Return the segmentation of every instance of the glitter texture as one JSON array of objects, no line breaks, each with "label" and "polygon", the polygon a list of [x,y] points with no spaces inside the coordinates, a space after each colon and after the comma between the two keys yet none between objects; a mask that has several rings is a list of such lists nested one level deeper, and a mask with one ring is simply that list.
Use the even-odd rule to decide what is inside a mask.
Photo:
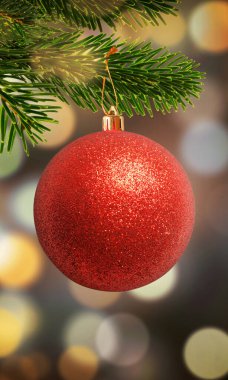
[{"label": "glitter texture", "polygon": [[78,139],[61,150],[51,161],[43,173],[37,188],[34,207],[35,224],[39,240],[44,250],[55,265],[68,277],[77,283],[90,288],[108,291],[124,291],[143,286],[157,279],[167,272],[176,262],[185,249],[191,236],[194,219],[194,200],[191,186],[183,169],[177,161],[166,149],[144,136],[128,132],[106,131],[91,134]]}]

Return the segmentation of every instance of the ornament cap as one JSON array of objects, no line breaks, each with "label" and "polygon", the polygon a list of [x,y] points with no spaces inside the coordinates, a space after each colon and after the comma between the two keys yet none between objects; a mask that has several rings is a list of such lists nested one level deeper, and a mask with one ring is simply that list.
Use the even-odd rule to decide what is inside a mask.
[{"label": "ornament cap", "polygon": [[103,131],[109,131],[113,130],[118,131],[124,131],[124,120],[123,116],[120,116],[115,106],[111,106],[110,110],[109,110],[108,114],[103,117],[102,127]]}]

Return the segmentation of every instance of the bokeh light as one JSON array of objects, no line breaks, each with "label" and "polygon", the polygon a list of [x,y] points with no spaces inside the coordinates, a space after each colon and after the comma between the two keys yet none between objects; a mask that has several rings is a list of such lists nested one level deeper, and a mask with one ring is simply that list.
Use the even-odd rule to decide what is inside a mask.
[{"label": "bokeh light", "polygon": [[30,237],[24,234],[14,232],[1,236],[0,237],[0,284],[6,287],[20,288],[24,288],[29,286],[35,283],[40,277],[42,273],[43,265],[43,259],[39,248],[35,241]]},{"label": "bokeh light", "polygon": [[20,140],[16,138],[15,141],[14,146],[11,152],[7,152],[5,148],[3,152],[4,153],[0,153],[0,180],[8,178],[15,174],[22,166],[23,163],[25,158],[25,154],[23,151],[22,145]]},{"label": "bokeh light", "polygon": [[[149,25],[141,27],[138,24],[134,25],[134,29],[126,24],[119,23],[117,26],[116,35],[122,40],[130,39],[134,40],[138,39],[142,41],[149,40],[158,45],[167,46],[173,46],[178,44],[184,39],[186,32],[186,23],[182,15],[180,13],[176,16],[172,15],[164,15],[162,16],[165,22],[165,23],[160,22],[158,26],[153,26]],[[132,17],[131,22],[132,24]]]},{"label": "bokeh light", "polygon": [[2,362],[1,367],[1,374],[12,380],[41,380],[45,378],[50,373],[51,365],[49,358],[43,354],[38,352],[27,355],[14,355],[7,358]]},{"label": "bokeh light", "polygon": [[169,15],[164,15],[162,16],[165,22],[165,24],[161,23],[160,22],[158,26],[151,27],[151,40],[160,46],[173,46],[178,44],[184,39],[186,32],[186,23],[181,13],[177,13],[179,14],[177,16]]},{"label": "bokeh light", "polygon": [[181,142],[181,153],[185,164],[192,170],[202,175],[213,175],[221,172],[227,167],[228,161],[228,133],[224,126],[218,122],[207,120],[209,121],[200,121],[195,123],[188,129],[185,132]]},{"label": "bokeh light", "polygon": [[90,289],[77,284],[71,281],[68,281],[70,291],[75,300],[81,304],[90,308],[101,309],[108,307],[114,304],[120,298],[121,294],[122,293],[114,292],[107,292]]},{"label": "bokeh light", "polygon": [[0,306],[0,357],[5,357],[13,353],[19,346],[21,341],[22,335],[22,329],[20,324],[16,317],[10,312]]},{"label": "bokeh light", "polygon": [[34,179],[29,179],[25,180],[16,186],[14,188],[8,199],[8,205],[9,211],[12,216],[19,225],[30,232],[34,232],[35,230],[34,224],[33,209],[34,198],[37,185],[38,181],[38,178]]},{"label": "bokeh light", "polygon": [[44,123],[45,127],[50,128],[50,131],[46,131],[41,137],[47,141],[38,143],[38,148],[47,149],[56,148],[62,145],[68,141],[76,129],[77,121],[77,116],[75,111],[72,106],[57,99],[55,102],[45,102],[45,105],[52,105],[62,107],[55,113],[50,114],[53,118],[59,122],[58,124],[48,123]]},{"label": "bokeh light", "polygon": [[1,238],[1,237],[5,235],[6,231],[6,229],[3,224],[0,223],[0,240]]},{"label": "bokeh light", "polygon": [[144,301],[152,301],[160,299],[165,297],[171,293],[175,286],[177,282],[178,273],[177,269],[177,265],[168,272],[166,274],[156,281],[146,286],[130,291],[129,294],[130,295],[139,300]]},{"label": "bokeh light", "polygon": [[140,319],[130,314],[124,313],[118,313],[105,319],[98,328],[96,339],[96,343],[97,349],[101,357],[111,363],[117,366],[127,366],[135,364],[143,358],[146,353],[149,346],[149,334],[146,327]]},{"label": "bokeh light", "polygon": [[60,373],[64,380],[92,380],[95,376],[99,365],[99,361],[97,355],[90,348],[83,346],[72,346],[67,349],[61,356],[59,362],[58,368]]},{"label": "bokeh light", "polygon": [[196,376],[203,379],[217,379],[223,376],[227,373],[228,369],[228,335],[220,329],[216,328],[211,328],[207,327],[209,328],[204,328],[197,331],[190,336],[187,341],[184,348],[184,359],[187,366],[190,371]]},{"label": "bokeh light", "polygon": [[33,335],[38,331],[41,324],[41,313],[38,307],[35,303],[33,299],[29,296],[25,294],[13,293],[9,291],[5,291],[0,293],[0,307],[9,312],[14,316],[19,324],[23,340],[27,339]]},{"label": "bokeh light", "polygon": [[70,346],[79,345],[86,346],[92,349],[96,348],[95,347],[95,339],[98,328],[103,320],[103,315],[93,312],[82,312],[71,316],[67,322],[64,328],[63,333],[63,340],[66,347]]},{"label": "bokeh light", "polygon": [[[222,87],[216,80],[211,78],[207,78],[206,82],[205,82],[203,91],[199,99],[195,103],[195,107],[187,107],[186,110],[178,109],[178,112],[175,112],[173,115],[174,118],[182,123],[184,128],[188,127],[193,122],[204,120],[206,116],[209,121],[210,119],[214,120],[222,118],[225,113],[224,91]],[[213,105],[214,106],[208,106]]]},{"label": "bokeh light", "polygon": [[[85,110],[78,111],[74,104],[68,105],[57,100],[56,104],[63,108],[48,115],[59,120],[59,124],[45,124],[51,129],[43,134],[47,142],[41,143],[31,152],[31,157],[27,158],[23,151],[20,139],[16,137],[15,145],[11,153],[4,152],[0,158],[0,380],[150,380],[227,379],[227,337],[225,329],[227,318],[226,308],[227,300],[227,263],[226,240],[228,235],[227,182],[227,106],[228,96],[226,76],[227,68],[225,51],[228,47],[227,26],[227,1],[200,0],[181,2],[179,17],[165,16],[166,25],[140,27],[133,19],[137,15],[133,12],[127,12],[136,30],[125,25],[117,30],[122,40],[129,39],[144,43],[150,41],[154,48],[166,46],[172,51],[181,50],[201,63],[199,70],[207,73],[201,98],[194,101],[195,107],[188,106],[185,112],[180,109],[165,117],[156,112],[154,122],[148,117],[135,116],[126,122],[128,131],[141,133],[165,146],[182,161],[192,178],[198,206],[196,225],[196,234],[192,236],[190,252],[185,255],[183,262],[158,280],[144,287],[123,293],[102,292],[83,287],[65,278],[45,257],[36,239],[33,216],[33,204],[35,191],[42,168],[47,165],[53,153],[79,135],[96,131],[94,127],[102,116]],[[73,80],[81,72],[80,59],[76,60],[74,50],[67,58],[69,65],[65,71],[64,48],[58,51],[63,59],[56,63],[54,58],[45,53],[40,64],[50,72],[55,71],[64,80]],[[96,61],[85,74],[87,85],[97,67]],[[109,35],[116,32],[102,22],[102,30]],[[99,30],[88,30],[81,37],[100,34]],[[203,328],[206,322],[218,323],[217,327]],[[10,250],[3,248],[3,241],[10,246]],[[21,237],[21,243],[15,243],[16,236]],[[118,0],[118,6],[124,4],[126,0]],[[144,24],[142,11],[140,22]],[[33,55],[39,55],[40,51],[35,51]],[[9,82],[16,79],[9,76]],[[204,330],[209,330],[206,336]]]},{"label": "bokeh light", "polygon": [[228,207],[227,203],[228,187],[227,185],[218,185],[216,188],[210,191],[207,198],[205,204],[206,210],[206,216],[209,223],[214,230],[225,236],[228,235]]},{"label": "bokeh light", "polygon": [[228,15],[228,3],[225,1],[210,1],[198,5],[193,11],[191,16],[189,25],[190,29],[190,34],[193,40],[198,47],[203,50],[215,53],[219,53],[225,51],[228,47],[228,25],[227,21]]}]

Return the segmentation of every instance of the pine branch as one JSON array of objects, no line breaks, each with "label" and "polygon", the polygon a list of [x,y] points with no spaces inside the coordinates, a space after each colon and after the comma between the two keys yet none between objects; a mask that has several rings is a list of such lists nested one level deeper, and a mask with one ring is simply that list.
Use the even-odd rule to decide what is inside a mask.
[{"label": "pine branch", "polygon": [[[37,82],[36,85],[33,83],[28,83],[22,75],[20,80],[16,79],[9,75],[5,75],[4,77],[1,77],[0,86],[0,153],[2,153],[7,144],[6,148],[9,152],[12,149],[16,135],[18,135],[22,141],[24,150],[28,156],[29,154],[27,140],[31,140],[30,141],[34,147],[39,141],[43,141],[42,135],[47,130],[51,130],[42,124],[44,122],[50,122],[55,123],[55,120],[47,116],[47,112],[54,112],[61,107],[57,106],[45,105],[46,100],[50,103],[51,86],[46,84]],[[45,87],[50,90],[45,92]]]},{"label": "pine branch", "polygon": [[181,0],[116,0],[114,1],[106,0],[22,0],[18,1],[12,0],[3,0],[0,4],[0,19],[1,13],[12,20],[20,19],[22,22],[26,23],[35,17],[40,17],[51,16],[54,20],[59,19],[66,23],[70,23],[81,28],[88,28],[94,30],[98,28],[102,30],[101,20],[111,27],[115,27],[116,22],[122,22],[130,25],[136,23],[141,24],[147,22],[157,25],[162,19],[162,15],[167,14],[176,14],[178,5]]},{"label": "pine branch", "polygon": [[17,1],[13,0],[1,0],[0,3],[0,21],[5,24],[4,25],[6,28],[7,24],[7,23],[14,24],[30,24],[34,19],[34,17],[37,17],[41,12],[36,13],[37,8],[35,6],[35,1],[33,5],[32,2],[28,0]]},{"label": "pine branch", "polygon": [[[107,75],[104,62],[104,56],[115,44],[120,51],[110,57],[109,66],[119,99],[119,110],[132,117],[134,110],[137,114],[144,115],[147,111],[152,117],[154,109],[163,113],[169,112],[173,109],[177,110],[179,105],[185,108],[187,104],[191,102],[191,97],[199,97],[203,75],[197,70],[198,64],[179,53],[171,53],[164,49],[152,49],[151,44],[147,43],[127,45],[103,34],[81,38],[81,32],[69,33],[47,28],[46,33],[44,27],[38,27],[35,33],[32,27],[26,26],[25,39],[20,41],[20,46],[12,47],[4,46],[0,47],[0,94],[2,101],[2,109],[1,152],[4,145],[6,133],[6,128],[11,128],[8,150],[11,148],[16,133],[21,137],[26,151],[28,150],[24,137],[25,132],[35,145],[46,129],[41,122],[50,121],[47,115],[47,111],[55,111],[54,107],[49,108],[40,103],[41,94],[46,101],[53,95],[66,102],[69,95],[78,106],[96,111],[101,108],[101,98],[102,78]],[[107,81],[105,96],[105,105],[107,109],[115,101],[111,84]]]}]

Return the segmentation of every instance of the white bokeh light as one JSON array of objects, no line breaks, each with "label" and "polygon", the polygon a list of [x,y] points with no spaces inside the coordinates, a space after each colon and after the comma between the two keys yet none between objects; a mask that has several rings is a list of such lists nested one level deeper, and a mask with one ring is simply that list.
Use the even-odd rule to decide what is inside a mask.
[{"label": "white bokeh light", "polygon": [[63,330],[63,339],[65,347],[77,345],[86,346],[94,350],[95,344],[95,339],[98,328],[103,320],[103,315],[95,312],[86,312],[82,313],[77,313],[71,316],[69,320],[67,321],[65,326]]},{"label": "white bokeh light", "polygon": [[3,237],[5,236],[3,235],[5,235],[7,231],[3,224],[2,225],[0,221],[0,238]]},{"label": "white bokeh light", "polygon": [[199,330],[193,333],[188,339],[185,345],[184,350],[184,360],[186,365],[191,372],[196,376],[202,379],[217,379],[227,374],[228,368],[228,336],[225,332],[220,329],[212,327],[208,327]]},{"label": "white bokeh light", "polygon": [[147,351],[149,346],[149,334],[147,328],[140,319],[130,314],[124,313],[120,313],[106,318],[101,324],[98,329],[96,337],[96,343],[97,349],[101,357],[107,361],[117,366],[128,366],[133,365],[140,361],[143,358]]},{"label": "white bokeh light", "polygon": [[157,280],[143,287],[130,291],[129,294],[133,297],[142,301],[148,301],[148,302],[156,300],[163,298],[167,296],[171,293],[175,286],[177,282],[178,273],[177,269],[177,265],[168,272],[163,276]]},{"label": "white bokeh light", "polygon": [[200,121],[193,124],[190,128],[186,130],[181,142],[181,152],[183,160],[188,168],[202,175],[214,175],[225,170],[228,164],[228,135],[227,131],[223,125],[215,121],[208,120],[206,121]]},{"label": "white bokeh light", "polygon": [[7,152],[6,148],[0,155],[0,180],[8,178],[12,176],[21,168],[23,163],[24,163],[25,158],[25,154],[23,151],[22,145],[21,141],[17,138],[16,137],[13,148],[11,152]]},{"label": "white bokeh light", "polygon": [[26,180],[21,184],[15,187],[15,188],[10,195],[8,201],[9,212],[18,224],[26,230],[33,232],[35,231],[34,223],[33,210],[33,206],[35,193],[38,181],[38,178],[34,178]]}]

